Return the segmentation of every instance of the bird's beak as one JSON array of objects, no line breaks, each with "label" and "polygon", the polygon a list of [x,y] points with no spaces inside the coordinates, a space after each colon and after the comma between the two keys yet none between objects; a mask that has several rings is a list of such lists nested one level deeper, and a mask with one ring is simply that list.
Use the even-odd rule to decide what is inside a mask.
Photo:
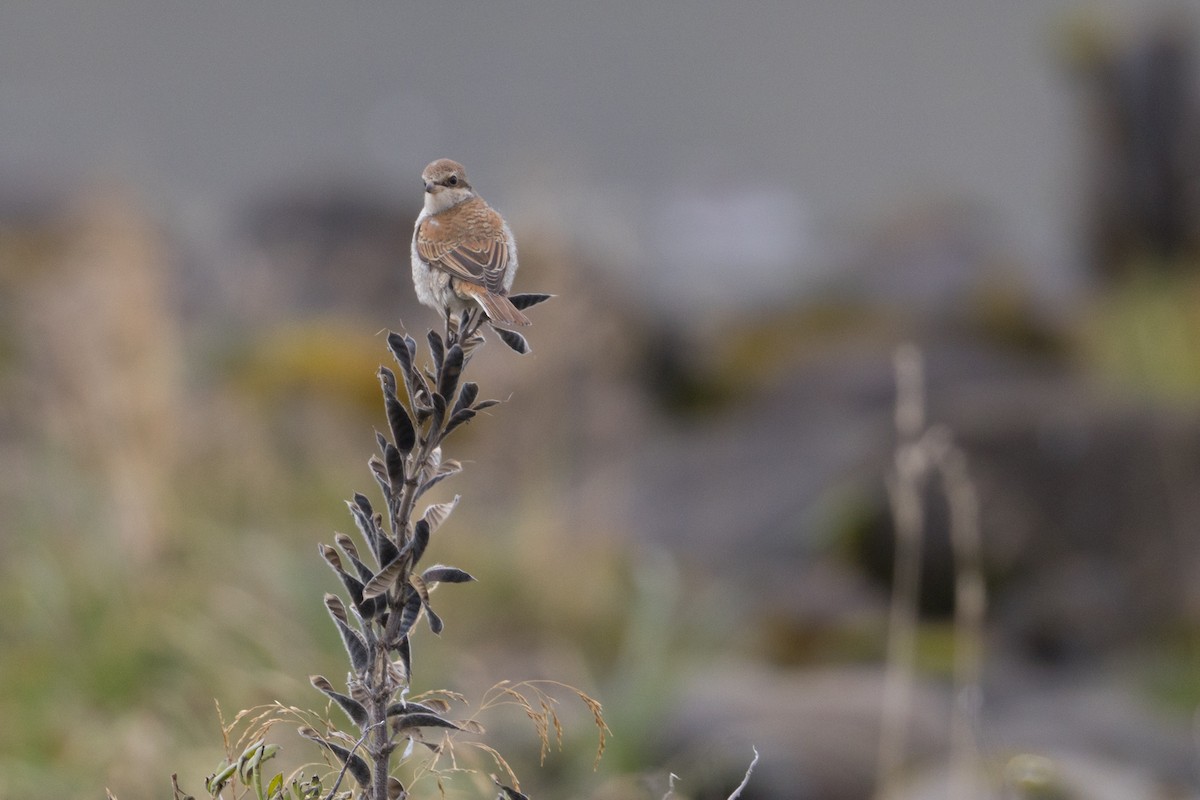
[{"label": "bird's beak", "polygon": [[424,185],[426,193],[431,193],[434,191],[435,185],[433,182],[426,181]]}]

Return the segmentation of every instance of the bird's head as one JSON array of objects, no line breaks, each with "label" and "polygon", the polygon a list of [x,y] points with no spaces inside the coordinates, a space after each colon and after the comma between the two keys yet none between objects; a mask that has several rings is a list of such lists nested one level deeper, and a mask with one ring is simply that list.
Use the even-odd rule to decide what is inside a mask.
[{"label": "bird's head", "polygon": [[473,190],[467,179],[464,167],[460,164],[449,159],[439,159],[429,164],[422,173],[425,195],[424,208],[430,213],[438,213],[467,200],[474,196]]}]

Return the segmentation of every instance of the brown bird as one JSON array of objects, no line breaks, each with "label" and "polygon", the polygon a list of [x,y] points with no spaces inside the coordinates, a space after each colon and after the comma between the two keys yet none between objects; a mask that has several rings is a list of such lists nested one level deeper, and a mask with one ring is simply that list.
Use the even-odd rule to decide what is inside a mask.
[{"label": "brown bird", "polygon": [[448,159],[439,159],[429,164],[422,173],[425,193],[424,206],[416,221],[411,257],[414,286],[420,302],[448,318],[479,307],[493,325],[508,328],[530,325],[530,321],[507,297],[518,267],[515,239],[503,218],[474,191],[461,164]]}]

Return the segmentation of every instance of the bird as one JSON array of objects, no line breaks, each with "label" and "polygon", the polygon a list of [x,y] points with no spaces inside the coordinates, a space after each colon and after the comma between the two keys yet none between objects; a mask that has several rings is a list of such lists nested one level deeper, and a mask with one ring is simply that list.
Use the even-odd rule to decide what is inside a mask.
[{"label": "bird", "polygon": [[461,163],[443,158],[432,162],[423,170],[424,206],[416,220],[411,251],[413,282],[419,301],[449,320],[479,308],[493,326],[509,329],[529,325],[530,321],[507,297],[518,267],[517,248],[512,232],[502,217],[473,188]]}]

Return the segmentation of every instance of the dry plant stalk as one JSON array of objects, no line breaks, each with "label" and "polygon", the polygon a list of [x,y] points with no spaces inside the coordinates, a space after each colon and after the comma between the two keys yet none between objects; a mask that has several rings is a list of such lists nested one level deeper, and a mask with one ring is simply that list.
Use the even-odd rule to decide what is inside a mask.
[{"label": "dry plant stalk", "polygon": [[951,797],[978,797],[980,764],[975,735],[981,697],[980,683],[983,659],[983,626],[986,609],[986,591],[982,567],[979,500],[967,466],[967,457],[944,425],[926,425],[923,357],[915,345],[906,344],[897,349],[894,361],[897,388],[895,419],[898,441],[893,472],[887,476],[887,488],[893,515],[896,543],[876,784],[879,795],[902,765],[915,680],[916,643],[921,554],[925,520],[922,490],[936,476],[948,504],[951,543],[955,568],[954,711],[951,734]]},{"label": "dry plant stalk", "polygon": [[912,344],[898,349],[894,359],[897,387],[895,422],[899,439],[893,472],[887,476],[887,488],[894,522],[895,548],[892,595],[890,608],[878,762],[877,786],[881,791],[888,778],[896,773],[902,761],[914,681],[918,603],[924,511],[921,501],[921,489],[928,463],[920,441],[924,426],[924,388],[923,365],[920,353]]},{"label": "dry plant stalk", "polygon": [[[401,800],[410,794],[392,772],[393,759],[405,760],[420,746],[431,754],[417,775],[432,773],[440,790],[444,774],[471,771],[456,766],[451,733],[483,734],[483,727],[474,719],[450,719],[452,692],[437,691],[409,699],[413,668],[411,636],[422,617],[434,634],[441,634],[443,622],[431,605],[431,591],[439,584],[473,581],[465,570],[440,564],[418,569],[434,534],[453,512],[460,497],[416,509],[425,492],[462,470],[460,462],[443,457],[442,444],[450,434],[499,401],[479,399],[479,387],[462,376],[483,340],[479,330],[486,320],[477,313],[466,313],[426,336],[431,366],[419,366],[417,342],[405,333],[389,332],[386,343],[399,370],[378,368],[389,434],[375,433],[379,452],[368,463],[385,502],[379,510],[360,492],[347,504],[365,549],[350,536],[336,532],[333,545],[321,544],[319,554],[340,579],[348,600],[327,593],[323,600],[351,662],[345,691],[339,691],[327,677],[313,674],[309,681],[354,723],[350,733],[314,713],[276,704],[240,712],[229,725],[222,724],[228,760],[205,784],[215,798],[228,789],[240,798],[252,791],[259,800],[312,800],[357,797],[366,800]],[[264,786],[263,764],[279,749],[265,740],[275,723],[299,720],[299,734],[319,744],[338,768],[326,789],[321,778],[277,774]],[[524,708],[541,739],[543,759],[553,742],[561,746],[562,732],[553,697],[536,682],[512,685],[504,682],[488,703],[514,702]],[[569,686],[540,682],[572,691],[591,712],[600,736],[597,757],[603,752],[607,730],[598,701]],[[466,742],[491,757],[515,785],[517,777],[500,754],[484,743]],[[519,354],[530,351],[526,340],[515,332],[494,329],[503,342]],[[550,298],[544,294],[517,294],[508,298],[520,310]],[[525,795],[495,779],[503,797],[519,800]],[[438,760],[446,756],[451,768],[439,769]],[[175,784],[176,800],[185,797]]]},{"label": "dry plant stalk", "polygon": [[[727,798],[727,800],[739,800],[743,792],[748,785],[754,769],[757,765],[760,757],[759,753],[756,748],[752,747],[753,757],[746,770],[740,783]],[[664,795],[662,800],[671,800],[674,796],[675,783],[680,777],[671,772],[668,778],[668,790]]]}]

